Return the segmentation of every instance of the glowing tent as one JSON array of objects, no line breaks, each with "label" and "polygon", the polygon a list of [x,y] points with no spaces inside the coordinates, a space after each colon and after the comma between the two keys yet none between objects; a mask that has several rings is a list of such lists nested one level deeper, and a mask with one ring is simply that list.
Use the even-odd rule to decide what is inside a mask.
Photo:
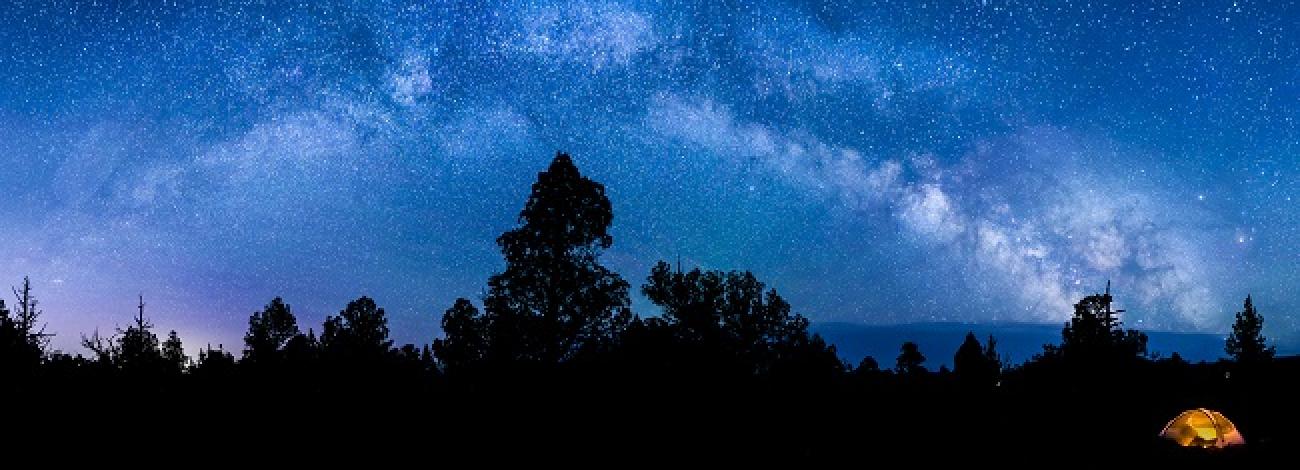
[{"label": "glowing tent", "polygon": [[1221,448],[1231,446],[1242,445],[1246,442],[1231,421],[1219,412],[1203,408],[1184,411],[1166,425],[1159,435],[1177,442],[1181,446],[1194,446],[1210,448]]}]

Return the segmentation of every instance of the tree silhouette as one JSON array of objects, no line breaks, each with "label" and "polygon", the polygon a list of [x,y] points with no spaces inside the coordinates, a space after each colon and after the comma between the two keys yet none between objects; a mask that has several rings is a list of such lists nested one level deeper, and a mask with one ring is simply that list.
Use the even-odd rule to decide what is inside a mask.
[{"label": "tree silhouette", "polygon": [[[984,448],[1019,456],[1044,444],[1120,452],[1145,450],[1166,410],[1222,403],[1253,439],[1250,452],[1289,442],[1294,413],[1293,387],[1284,386],[1300,364],[1287,358],[1253,368],[1220,363],[1188,363],[1176,352],[1167,360],[1147,361],[1145,334],[1123,329],[1109,291],[1080,299],[1058,345],[1048,345],[1034,361],[1009,367],[991,334],[983,343],[970,331],[947,365],[930,374],[917,342],[902,342],[895,364],[883,366],[869,355],[845,378],[846,365],[789,302],[750,272],[675,268],[660,260],[649,272],[640,292],[659,309],[659,315],[636,317],[629,312],[626,282],[596,262],[610,245],[611,206],[601,186],[581,176],[566,155],[559,155],[533,186],[517,227],[498,237],[506,268],[492,277],[481,303],[460,297],[441,317],[442,336],[423,348],[411,343],[394,348],[385,311],[363,296],[325,319],[321,335],[302,332],[288,304],[278,297],[250,316],[239,361],[221,347],[205,347],[188,363],[179,333],[171,330],[160,343],[141,298],[132,324],[102,338],[97,330],[82,340],[96,360],[48,350],[30,280],[14,290],[18,309],[0,300],[0,414],[20,428],[34,422],[11,417],[27,408],[45,413],[37,398],[81,412],[124,403],[128,419],[111,428],[141,444],[155,441],[119,430],[122,423],[172,432],[174,423],[140,413],[149,407],[170,413],[179,405],[198,403],[208,415],[183,415],[187,422],[213,416],[245,432],[199,431],[205,445],[222,449],[213,436],[237,434],[245,445],[263,440],[246,432],[263,424],[292,431],[319,431],[350,449],[372,452],[363,440],[338,430],[369,431],[397,450],[391,436],[425,439],[434,430],[462,436],[440,448],[471,452],[511,448],[534,456],[556,448],[599,459],[612,449],[646,453],[701,450],[727,453],[732,462],[792,455],[804,461],[827,452],[857,453],[863,441],[901,455],[936,446],[914,438],[950,423],[977,426],[979,433],[1017,444],[1012,451],[980,441],[940,443],[956,456]],[[1262,334],[1263,321],[1248,295],[1224,349],[1241,364],[1264,362],[1275,353]],[[683,431],[658,444],[625,431],[659,428],[664,423]],[[300,417],[285,406],[285,399],[322,412]],[[849,436],[837,431],[841,422],[870,423]],[[391,427],[379,420],[397,416],[411,428]],[[1087,418],[1061,424],[1062,410]],[[1230,462],[1235,456],[1226,450],[1212,458]]]},{"label": "tree silhouette", "polygon": [[1002,368],[1002,362],[996,351],[996,341],[991,334],[986,344],[982,346],[972,331],[968,333],[963,342],[954,355],[953,370],[960,382],[969,386],[991,386],[996,382]]},{"label": "tree silhouette", "polygon": [[456,371],[474,367],[485,359],[488,353],[488,339],[486,335],[489,330],[486,320],[469,300],[462,298],[456,300],[455,304],[443,314],[441,325],[446,337],[434,340],[432,348],[434,353],[448,371]]},{"label": "tree silhouette", "polygon": [[984,359],[983,347],[975,336],[973,332],[968,332],[963,342],[959,347],[954,357],[954,365],[955,373],[961,374],[964,370],[973,372],[982,366]]},{"label": "tree silhouette", "polygon": [[45,333],[44,325],[37,327],[42,312],[37,308],[38,302],[32,294],[30,280],[25,277],[21,288],[12,288],[15,299],[15,309],[11,312],[0,298],[0,377],[12,377],[15,381],[20,376],[30,376],[35,373],[45,355],[50,334]]},{"label": "tree silhouette", "polygon": [[329,316],[325,321],[320,343],[321,351],[328,359],[345,363],[362,363],[382,361],[392,350],[392,341],[388,338],[389,330],[384,310],[378,307],[371,298],[363,296],[349,303],[345,309],[337,316]]},{"label": "tree silhouette", "polygon": [[875,373],[880,372],[878,361],[871,356],[865,356],[859,363],[854,372],[863,373]]},{"label": "tree silhouette", "polygon": [[112,362],[120,369],[138,377],[155,377],[160,370],[165,369],[165,364],[157,335],[152,332],[153,324],[148,321],[143,314],[145,304],[140,296],[137,315],[134,324],[119,332],[117,340],[116,356]]},{"label": "tree silhouette", "polygon": [[1236,313],[1231,332],[1225,342],[1225,352],[1240,364],[1256,364],[1270,360],[1275,354],[1275,347],[1267,345],[1266,339],[1262,333],[1264,319],[1254,308],[1252,298],[1248,295],[1244,302],[1243,310]]},{"label": "tree silhouette", "polygon": [[765,374],[787,370],[794,363],[818,375],[842,371],[844,367],[836,355],[834,347],[826,345],[820,336],[808,334],[808,320],[801,315],[793,314],[790,305],[773,289],[769,289],[750,272],[702,271],[698,268],[686,273],[672,270],[666,262],[660,261],[652,270],[641,290],[647,298],[664,310],[661,318],[648,320],[645,325],[666,330],[674,342],[702,354],[716,355],[718,359],[735,364],[749,374]]},{"label": "tree silhouette", "polygon": [[871,356],[865,356],[853,370],[852,374],[860,379],[873,379],[882,375],[882,371],[877,360]]},{"label": "tree silhouette", "polygon": [[285,359],[285,350],[294,339],[302,334],[288,304],[284,303],[283,298],[275,297],[262,311],[253,313],[249,319],[249,327],[244,337],[245,347],[243,360],[251,365],[262,366],[280,363]]},{"label": "tree silhouette", "polygon": [[1075,304],[1073,317],[1062,330],[1062,343],[1059,347],[1044,345],[1044,356],[1063,358],[1070,361],[1102,364],[1117,361],[1128,361],[1145,356],[1147,349],[1147,336],[1140,331],[1131,329],[1125,330],[1117,316],[1124,310],[1113,310],[1111,306],[1113,300],[1108,283],[1105,293],[1087,296]]},{"label": "tree silhouette", "polygon": [[39,319],[44,312],[38,309],[39,302],[32,292],[30,278],[25,276],[21,288],[12,288],[16,303],[12,316],[13,321],[19,331],[26,336],[26,341],[42,355],[48,347],[51,334],[45,332],[45,325],[39,325]]},{"label": "tree silhouette", "polygon": [[156,334],[151,330],[154,326],[144,315],[145,304],[140,296],[134,323],[124,329],[118,329],[116,333],[109,337],[101,337],[97,330],[90,337],[82,336],[82,345],[96,354],[96,363],[103,369],[121,372],[133,380],[146,382],[180,374],[188,362],[179,335],[174,331],[170,332],[166,341],[161,343]]},{"label": "tree silhouette", "polygon": [[[559,153],[546,171],[541,172],[519,217],[520,226],[504,233],[496,240],[506,261],[506,270],[489,278],[489,291],[484,300],[484,319],[455,328],[461,319],[449,319],[453,330],[448,331],[441,350],[452,355],[440,360],[453,362],[467,358],[454,355],[467,351],[456,346],[482,344],[482,359],[499,364],[523,362],[553,364],[564,362],[583,352],[606,350],[631,319],[626,281],[598,263],[597,257],[613,243],[608,231],[613,218],[612,208],[603,186],[581,175],[567,154]],[[448,313],[461,315],[467,312],[454,306]]]},{"label": "tree silhouette", "polygon": [[436,365],[428,348],[421,349],[413,344],[405,344],[393,351],[393,368],[390,373],[395,375],[399,379],[418,379],[426,376],[425,374],[436,370]]},{"label": "tree silhouette", "polygon": [[40,363],[42,355],[40,349],[30,341],[30,335],[12,315],[5,305],[4,301],[0,299],[0,376],[18,382],[17,375],[30,375]]},{"label": "tree silhouette", "polygon": [[89,336],[82,334],[81,341],[82,346],[89,350],[95,355],[95,359],[98,364],[110,367],[115,367],[115,362],[118,355],[118,344],[115,334],[107,337],[101,335],[97,329]]},{"label": "tree silhouette", "polygon": [[995,383],[1002,373],[1008,366],[1008,360],[1001,356],[996,349],[997,341],[993,335],[989,333],[984,348],[984,358],[986,366],[989,367]]},{"label": "tree silhouette", "polygon": [[281,352],[284,363],[293,366],[301,368],[309,368],[315,361],[319,359],[321,346],[319,341],[315,335],[313,330],[310,328],[306,334],[298,334],[293,337],[286,343]]},{"label": "tree silhouette", "polygon": [[184,370],[189,360],[184,352],[182,343],[180,338],[176,331],[173,330],[169,332],[168,337],[161,345],[161,355],[164,365],[168,372],[178,374]]},{"label": "tree silhouette", "polygon": [[963,380],[973,380],[977,381],[988,374],[983,347],[972,332],[968,332],[963,342],[959,347],[954,356],[954,372]]},{"label": "tree silhouette", "polygon": [[922,375],[928,372],[923,365],[926,360],[925,356],[920,352],[919,347],[916,343],[909,341],[903,343],[900,348],[900,355],[897,357],[895,369],[896,373],[906,376]]},{"label": "tree silhouette", "polygon": [[214,349],[210,345],[200,350],[192,368],[190,369],[190,373],[199,378],[211,382],[225,382],[231,380],[236,370],[236,362],[233,355],[223,350],[219,347]]}]

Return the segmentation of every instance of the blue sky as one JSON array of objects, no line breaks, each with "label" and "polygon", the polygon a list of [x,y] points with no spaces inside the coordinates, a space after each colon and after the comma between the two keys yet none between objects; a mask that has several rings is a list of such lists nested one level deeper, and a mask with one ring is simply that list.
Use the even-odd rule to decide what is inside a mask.
[{"label": "blue sky", "polygon": [[[1300,340],[1300,167],[1299,8],[1290,2],[1146,2],[1110,5],[1094,2],[303,2],[143,2],[17,2],[0,21],[0,230],[0,278],[14,284],[31,275],[58,347],[75,352],[78,334],[125,324],[140,292],[159,327],[178,330],[191,348],[207,343],[238,347],[249,313],[281,295],[308,326],[360,295],[371,295],[387,309],[398,341],[424,343],[437,335],[437,319],[456,297],[478,298],[488,276],[502,267],[493,240],[513,224],[532,180],[558,149],[572,153],[581,170],[606,185],[615,207],[614,246],[603,260],[637,286],[659,258],[708,269],[752,269],[816,322],[1060,322],[1073,301],[1112,282],[1130,325],[1155,330],[1223,332],[1248,292],[1267,319],[1266,333],[1288,343]],[[657,313],[638,298],[637,313]]]}]

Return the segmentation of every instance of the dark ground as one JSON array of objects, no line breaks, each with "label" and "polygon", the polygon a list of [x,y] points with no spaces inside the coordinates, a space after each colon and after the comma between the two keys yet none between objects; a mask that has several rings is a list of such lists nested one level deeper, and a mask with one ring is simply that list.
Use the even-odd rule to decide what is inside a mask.
[{"label": "dark ground", "polygon": [[[938,374],[908,380],[893,376],[849,377],[818,383],[725,382],[711,379],[674,380],[574,378],[468,384],[436,380],[387,385],[341,380],[327,387],[301,387],[273,381],[237,381],[218,386],[191,381],[146,388],[107,383],[75,384],[7,400],[9,429],[32,429],[6,441],[14,449],[25,445],[74,450],[100,449],[111,457],[144,448],[149,456],[210,459],[213,463],[349,461],[370,463],[413,461],[435,466],[440,462],[612,464],[621,467],[648,463],[752,465],[793,464],[800,468],[837,465],[874,466],[930,465],[950,462],[981,467],[1098,467],[1142,464],[1242,468],[1288,462],[1299,452],[1298,360],[1287,357],[1257,377],[1226,378],[1217,364],[1178,367],[1149,362],[1142,370],[1081,381],[1023,369],[1004,378],[1000,386],[976,391]],[[1164,424],[1186,408],[1215,408],[1233,420],[1248,442],[1245,447],[1223,450],[1181,449],[1157,437]]]}]

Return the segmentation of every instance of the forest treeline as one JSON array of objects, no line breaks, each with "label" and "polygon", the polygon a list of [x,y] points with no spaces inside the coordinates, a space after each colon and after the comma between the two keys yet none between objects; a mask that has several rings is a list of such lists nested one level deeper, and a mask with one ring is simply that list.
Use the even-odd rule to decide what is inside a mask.
[{"label": "forest treeline", "polygon": [[[142,298],[128,327],[81,337],[89,356],[52,351],[36,297],[27,279],[13,290],[13,304],[0,303],[0,372],[5,392],[95,390],[102,394],[258,393],[329,396],[421,396],[459,396],[499,411],[511,405],[483,397],[508,395],[515,401],[551,397],[550,404],[600,403],[639,411],[652,422],[651,409],[680,418],[681,425],[724,408],[733,438],[778,422],[784,430],[816,424],[830,430],[836,413],[890,423],[887,430],[860,431],[882,443],[925,430],[908,427],[954,419],[982,419],[983,427],[1030,442],[1047,438],[1019,427],[1037,426],[1067,403],[1071,412],[1092,413],[1134,423],[1130,428],[1104,431],[1123,441],[1145,446],[1156,431],[1148,424],[1183,407],[1216,406],[1233,415],[1248,436],[1282,436],[1291,431],[1272,420],[1295,416],[1295,404],[1279,414],[1260,409],[1294,388],[1265,390],[1260,384],[1282,373],[1294,378],[1295,364],[1278,360],[1262,334],[1263,319],[1247,296],[1224,348],[1231,360],[1199,364],[1148,354],[1145,333],[1123,327],[1109,290],[1080,299],[1056,343],[1023,364],[1011,364],[998,353],[996,338],[968,335],[955,351],[921,351],[915,343],[905,341],[894,358],[854,358],[856,364],[846,363],[775,290],[747,271],[689,270],[660,261],[637,287],[599,263],[602,252],[611,247],[612,205],[602,185],[582,175],[569,156],[561,153],[537,177],[515,227],[496,238],[506,269],[490,277],[480,300],[458,299],[441,316],[442,335],[427,345],[394,345],[384,309],[368,296],[355,299],[317,328],[300,326],[289,303],[278,297],[250,316],[241,350],[205,347],[193,358],[186,356],[178,332],[155,332]],[[807,439],[790,434],[772,440],[800,452],[833,453],[852,443],[812,431]],[[629,296],[634,287],[661,310],[654,315],[639,315],[631,310]],[[952,368],[927,369],[926,354],[953,354]],[[1068,435],[1099,430],[1101,423],[1061,432]],[[417,404],[418,408],[439,409],[439,399]],[[868,411],[874,402],[891,408]]]}]

